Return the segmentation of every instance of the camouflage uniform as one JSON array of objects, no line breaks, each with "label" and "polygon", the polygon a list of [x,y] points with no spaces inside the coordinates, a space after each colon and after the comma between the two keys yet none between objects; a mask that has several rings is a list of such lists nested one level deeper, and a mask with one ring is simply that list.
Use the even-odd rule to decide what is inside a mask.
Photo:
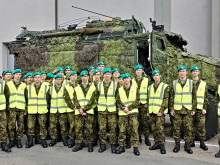
[{"label": "camouflage uniform", "polygon": [[[164,112],[167,107],[168,109],[169,93],[169,87],[167,87],[164,92],[163,102],[162,103],[161,107],[159,111],[159,113],[164,114],[161,116],[157,116],[157,114],[151,113],[150,116],[150,123],[151,129],[153,133],[155,143],[162,144],[164,145],[165,143],[165,137],[164,128],[165,120],[165,116]],[[155,91],[159,88],[157,87],[161,84],[155,84],[154,82],[154,91]],[[149,97],[148,98],[149,100]],[[149,101],[148,102],[149,104]]]},{"label": "camouflage uniform", "polygon": [[0,143],[7,143],[8,134],[7,131],[7,120],[6,111],[5,110],[1,110],[0,113]]},{"label": "camouflage uniform", "polygon": [[[119,123],[119,138],[118,136],[119,142],[119,146],[123,147],[125,145],[126,137],[126,130],[129,126],[130,132],[130,133],[132,144],[134,147],[138,147],[139,143],[138,126],[139,128],[138,115],[139,114],[134,113],[133,114],[125,116],[119,116],[118,125]],[[138,107],[139,105],[140,95],[138,90],[137,88],[136,99],[129,107],[128,105],[128,107],[130,111]],[[120,109],[124,109],[122,108],[126,106],[121,102],[120,98],[119,93],[120,92],[117,92],[116,96],[117,102],[117,107]],[[126,93],[127,97],[129,96],[130,88],[127,88],[123,87]]]},{"label": "camouflage uniform", "polygon": [[[202,114],[202,110],[200,110],[196,108],[196,112],[194,116],[193,117],[193,123],[195,127],[191,127],[193,128],[193,132],[192,139],[195,139],[195,128],[196,126],[198,135],[200,142],[202,139],[202,141],[206,140],[206,136],[205,138],[206,133],[205,124],[206,116]],[[208,96],[207,85],[205,91],[204,100],[203,109],[207,110],[208,102]],[[193,84],[195,89],[195,92],[197,92],[199,85],[201,81],[202,80],[198,80],[197,83],[195,80]],[[195,99],[196,101],[196,98]]]},{"label": "camouflage uniform", "polygon": [[[83,142],[84,135],[83,135],[85,128],[86,130],[86,138],[88,143],[93,143],[93,137],[94,137],[93,133],[94,115],[86,113],[88,114],[85,116],[80,115],[80,114],[75,116],[75,125],[76,141],[79,145],[80,144]],[[88,110],[92,109],[94,105],[96,97],[96,92],[93,92],[91,99],[90,98],[89,103],[82,109],[86,112]],[[81,83],[80,87],[81,87],[84,94],[85,95],[86,95],[90,88],[90,85],[84,86]],[[77,110],[80,109],[80,105],[77,98],[76,91],[74,94],[74,100],[76,107]]]}]

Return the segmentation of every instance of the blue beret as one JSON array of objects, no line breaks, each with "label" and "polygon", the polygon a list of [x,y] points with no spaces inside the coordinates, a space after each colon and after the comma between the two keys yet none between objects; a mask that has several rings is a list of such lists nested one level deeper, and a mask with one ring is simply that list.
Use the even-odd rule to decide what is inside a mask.
[{"label": "blue beret", "polygon": [[199,70],[201,69],[197,66],[193,66],[190,71],[191,72],[195,70]]},{"label": "blue beret", "polygon": [[96,68],[92,66],[87,70],[89,71],[94,69]]},{"label": "blue beret", "polygon": [[38,75],[42,75],[41,74],[40,72],[35,72],[33,76],[34,77]]},{"label": "blue beret", "polygon": [[97,66],[101,65],[105,65],[103,61],[102,61],[98,63]]},{"label": "blue beret", "polygon": [[158,73],[160,73],[159,69],[155,69],[152,73],[152,76]]},{"label": "blue beret", "polygon": [[122,78],[123,76],[123,74],[121,74],[121,76],[120,74],[118,78]]},{"label": "blue beret", "polygon": [[102,73],[103,74],[107,73],[108,72],[112,73],[112,72],[111,68],[105,68]]},{"label": "blue beret", "polygon": [[77,74],[76,71],[71,71],[69,75],[69,76]]},{"label": "blue beret", "polygon": [[80,76],[88,75],[88,71],[84,70],[80,73]]},{"label": "blue beret", "polygon": [[94,75],[99,72],[100,72],[102,71],[98,68],[97,68],[93,71],[93,75]]},{"label": "blue beret", "polygon": [[138,65],[135,67],[135,71],[138,69],[143,69],[143,66],[142,65]]},{"label": "blue beret", "polygon": [[41,71],[40,74],[43,75],[41,74],[46,74],[46,72],[45,71]]},{"label": "blue beret", "polygon": [[63,71],[64,70],[60,67],[57,67],[57,69],[56,73],[61,72],[59,71]]},{"label": "blue beret", "polygon": [[13,74],[20,73],[22,72],[21,69],[18,69],[14,70]]},{"label": "blue beret", "polygon": [[4,71],[3,76],[7,73],[11,73],[13,72],[9,69],[8,69]]},{"label": "blue beret", "polygon": [[132,77],[131,76],[129,73],[125,73],[124,75],[123,73],[122,79],[124,79],[128,77]]},{"label": "blue beret", "polygon": [[119,69],[118,68],[114,68],[112,72],[113,73],[117,71],[119,72]]},{"label": "blue beret", "polygon": [[185,65],[182,65],[178,68],[178,72],[182,70],[187,70],[187,67]]},{"label": "blue beret", "polygon": [[25,75],[26,77],[26,78],[30,76],[33,77],[33,74],[30,72],[29,72]]},{"label": "blue beret", "polygon": [[62,78],[62,74],[57,74],[55,77],[55,79],[58,78]]},{"label": "blue beret", "polygon": [[68,64],[64,69],[64,70],[69,69],[71,69],[72,71],[72,69]]},{"label": "blue beret", "polygon": [[47,73],[47,77],[50,78],[54,78],[54,75],[51,73]]}]

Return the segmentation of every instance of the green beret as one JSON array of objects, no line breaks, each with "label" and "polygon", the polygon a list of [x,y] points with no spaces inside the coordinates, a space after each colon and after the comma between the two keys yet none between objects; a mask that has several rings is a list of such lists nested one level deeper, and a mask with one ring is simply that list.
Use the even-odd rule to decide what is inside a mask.
[{"label": "green beret", "polygon": [[158,73],[160,73],[159,69],[155,69],[152,73],[152,76]]},{"label": "green beret", "polygon": [[80,73],[80,76],[88,75],[88,71],[84,70]]},{"label": "green beret", "polygon": [[88,71],[95,69],[96,68],[92,66],[90,67],[89,67]]},{"label": "green beret", "polygon": [[71,69],[72,71],[72,69],[68,64],[64,69],[64,70],[69,69]]},{"label": "green beret", "polygon": [[112,72],[113,73],[117,71],[119,72],[119,70],[120,69],[114,68]]},{"label": "green beret", "polygon": [[27,75],[26,73],[23,77],[23,79],[26,79],[27,78],[26,74]]},{"label": "green beret", "polygon": [[135,71],[138,69],[143,69],[143,66],[142,65],[138,65],[135,67]]},{"label": "green beret", "polygon": [[187,70],[187,67],[185,65],[182,65],[178,68],[178,72],[182,70]]},{"label": "green beret", "polygon": [[4,71],[3,76],[7,73],[11,73],[13,72],[9,69],[8,69]]},{"label": "green beret", "polygon": [[123,76],[123,74],[121,74],[121,76],[120,74],[118,78],[122,78]]},{"label": "green beret", "polygon": [[29,72],[25,75],[26,77],[26,78],[30,76],[33,77],[33,74],[30,72]]},{"label": "green beret", "polygon": [[93,75],[94,75],[99,72],[100,72],[102,71],[98,68],[97,68],[93,71]]},{"label": "green beret", "polygon": [[35,72],[33,76],[34,77],[38,75],[42,75],[41,74],[40,72]]},{"label": "green beret", "polygon": [[195,70],[200,70],[199,66],[193,66],[190,71],[191,72]]},{"label": "green beret", "polygon": [[46,72],[45,71],[41,71],[40,74],[43,75],[41,74],[46,74]]},{"label": "green beret", "polygon": [[103,61],[102,61],[98,63],[97,66],[101,65],[105,65]]},{"label": "green beret", "polygon": [[69,76],[77,74],[76,71],[71,71],[69,75]]},{"label": "green beret", "polygon": [[54,75],[51,73],[47,73],[47,77],[50,78],[54,78]]},{"label": "green beret", "polygon": [[105,68],[102,73],[104,74],[108,72],[112,73],[112,72],[111,68]]},{"label": "green beret", "polygon": [[59,71],[63,71],[64,70],[60,67],[57,67],[57,69],[56,73],[61,72]]},{"label": "green beret", "polygon": [[21,69],[18,69],[14,70],[13,74],[20,73],[22,72]]},{"label": "green beret", "polygon": [[62,78],[62,74],[57,74],[55,77],[55,79],[60,78]]},{"label": "green beret", "polygon": [[122,78],[123,80],[128,77],[130,77],[132,76],[128,73],[124,73],[126,74],[123,74]]}]

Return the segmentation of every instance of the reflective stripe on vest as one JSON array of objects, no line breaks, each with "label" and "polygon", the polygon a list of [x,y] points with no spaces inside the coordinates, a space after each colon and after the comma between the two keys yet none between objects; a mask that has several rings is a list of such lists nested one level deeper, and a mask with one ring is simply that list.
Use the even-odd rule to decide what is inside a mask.
[{"label": "reflective stripe on vest", "polygon": [[38,93],[38,95],[37,95],[35,86],[33,85],[28,85],[27,89],[28,91],[28,105],[27,110],[28,108],[28,114],[35,114],[39,113],[40,114],[44,114],[48,112],[47,105],[46,95],[48,90],[49,90],[49,87],[44,83],[42,83],[40,89]]},{"label": "reflective stripe on vest", "polygon": [[[139,91],[140,93],[140,101],[142,104],[146,104],[147,102],[147,96],[148,92],[147,94],[148,90],[148,78],[143,77],[143,79],[141,83]],[[134,86],[138,87],[136,82],[135,79],[132,79],[132,85],[136,85]]]},{"label": "reflective stripe on vest", "polygon": [[98,85],[98,89],[100,94],[99,96],[98,103],[98,111],[105,111],[107,108],[109,112],[115,112],[116,110],[116,105],[115,92],[117,87],[117,83],[112,81],[111,80],[111,84],[108,89],[107,94],[107,100],[104,93],[104,82],[100,82]]},{"label": "reflective stripe on vest", "polygon": [[5,86],[5,81],[3,80],[1,81],[0,92],[0,110],[5,110],[6,108],[6,100],[4,92]]},{"label": "reflective stripe on vest", "polygon": [[9,81],[7,84],[9,88],[10,93],[9,100],[9,108],[16,108],[21,110],[25,110],[26,103],[25,100],[24,92],[26,87],[26,84],[25,83],[21,83],[18,88],[17,90],[15,85],[13,81]]},{"label": "reflective stripe on vest", "polygon": [[[94,85],[91,85],[85,97],[84,94],[82,90],[81,86],[79,86],[75,87],[75,90],[77,98],[81,108],[84,108],[89,102],[90,101],[93,94],[93,91],[94,93],[96,89]],[[86,113],[90,114],[94,114],[94,110],[93,108],[91,109],[86,111]],[[79,115],[80,113],[79,114],[79,109],[78,109],[76,110],[75,111],[75,115]]]},{"label": "reflective stripe on vest", "polygon": [[[149,88],[149,113],[151,113],[158,114],[163,102],[164,94],[164,92],[166,88],[168,85],[162,82],[161,82],[156,91],[155,93],[154,88],[154,84],[150,85]],[[168,108],[165,108],[167,109],[163,112],[166,113],[168,112]]]},{"label": "reflective stripe on vest", "polygon": [[50,113],[66,113],[67,111],[67,107],[64,97],[64,89],[65,89],[63,85],[62,86],[58,93],[56,91],[54,86],[52,86],[50,92],[51,98],[51,102]]},{"label": "reflective stripe on vest", "polygon": [[[74,93],[75,91],[73,87],[68,84],[65,86],[65,87],[68,93],[73,104],[74,104]],[[74,112],[74,110],[68,107],[67,108],[67,112]]]},{"label": "reflective stripe on vest", "polygon": [[[218,104],[218,116],[220,116],[220,101]],[[220,84],[218,87],[218,96],[220,99]]]},{"label": "reflective stripe on vest", "polygon": [[204,102],[205,92],[206,86],[206,82],[205,82],[201,80],[201,81],[198,88],[196,95],[197,99],[197,109],[198,109],[202,110],[203,108]]},{"label": "reflective stripe on vest", "polygon": [[[125,91],[124,88],[125,87],[120,87],[119,90],[119,94],[121,102],[127,107],[133,103],[136,99],[137,87],[134,85],[133,84],[130,88],[129,95],[128,99]],[[118,115],[120,116],[124,116],[128,114],[123,111],[124,110],[119,109]],[[136,107],[135,109],[131,110],[131,112],[138,113],[138,109]]]},{"label": "reflective stripe on vest", "polygon": [[173,81],[173,86],[175,95],[174,96],[174,110],[181,110],[183,105],[186,109],[191,110],[192,110],[192,92],[193,84],[192,80],[187,79],[186,81],[187,81],[183,88],[182,87],[180,83],[178,83],[178,80]]}]

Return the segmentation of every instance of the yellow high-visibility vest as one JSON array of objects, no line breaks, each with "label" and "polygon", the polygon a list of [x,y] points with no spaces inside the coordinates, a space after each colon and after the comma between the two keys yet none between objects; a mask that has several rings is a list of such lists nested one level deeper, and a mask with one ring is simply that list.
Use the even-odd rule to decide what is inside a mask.
[{"label": "yellow high-visibility vest", "polygon": [[28,94],[28,104],[27,111],[28,109],[28,114],[35,114],[39,113],[40,114],[44,114],[48,112],[47,105],[46,95],[49,89],[49,85],[48,87],[45,83],[42,83],[39,91],[38,95],[37,95],[35,86],[33,85],[29,85],[27,86]]},{"label": "yellow high-visibility vest", "polygon": [[201,81],[198,88],[196,95],[197,103],[197,109],[198,109],[202,110],[203,108],[205,95],[206,83],[206,82],[201,80]]},{"label": "yellow high-visibility vest", "polygon": [[[220,116],[220,101],[218,104],[218,116]],[[220,84],[218,87],[218,95],[220,98]]]},{"label": "yellow high-visibility vest", "polygon": [[[149,113],[152,114],[150,113],[158,114],[162,105],[163,102],[165,89],[166,89],[168,85],[162,82],[161,82],[156,91],[154,91],[154,84],[150,85],[149,88],[148,92],[149,96]],[[166,113],[168,112],[168,108],[165,108],[167,109],[163,112]]]},{"label": "yellow high-visibility vest", "polygon": [[[76,87],[75,86],[75,90],[78,101],[82,109],[88,104],[92,96],[96,89],[94,85],[90,85],[90,87],[85,97],[84,94],[80,85]],[[86,113],[90,114],[94,114],[94,110],[93,108],[91,109],[86,111]],[[79,114],[79,109],[78,109],[76,110],[75,111],[75,115],[79,115],[80,113]]]},{"label": "yellow high-visibility vest", "polygon": [[190,110],[192,110],[192,97],[193,81],[188,79],[187,78],[186,83],[182,89],[182,87],[180,83],[179,84],[178,80],[174,80],[173,82],[174,94],[175,92],[174,99],[174,110],[181,110],[183,106],[187,109]]},{"label": "yellow high-visibility vest", "polygon": [[[133,103],[136,99],[137,87],[134,85],[133,84],[130,88],[129,94],[128,98],[127,96],[123,86],[119,88],[119,94],[121,102],[127,107]],[[119,109],[118,115],[121,116],[125,116],[128,114],[126,113],[121,109]],[[136,109],[131,110],[131,112],[136,113],[138,113],[138,108],[134,108]]]},{"label": "yellow high-visibility vest", "polygon": [[[68,93],[73,104],[74,104],[74,95],[75,91],[73,87],[68,84],[65,86],[65,87]],[[67,108],[67,113],[72,112],[74,112],[74,110],[68,107]]]},{"label": "yellow high-visibility vest", "polygon": [[98,111],[105,111],[106,109],[110,112],[115,112],[116,110],[116,103],[115,94],[117,87],[117,82],[115,82],[111,81],[111,83],[108,89],[107,95],[107,99],[105,96],[104,91],[104,82],[100,82],[98,85],[98,89],[100,94],[99,96],[98,103]]},{"label": "yellow high-visibility vest", "polygon": [[54,113],[53,114],[58,112],[59,113],[66,113],[67,111],[67,105],[64,98],[64,89],[65,89],[63,85],[62,84],[61,88],[58,93],[56,91],[54,86],[51,87],[50,92],[51,98],[51,102],[50,113]]},{"label": "yellow high-visibility vest", "polygon": [[2,80],[0,86],[0,110],[6,110],[6,100],[4,92],[5,86],[5,82],[6,81]]},{"label": "yellow high-visibility vest", "polygon": [[[148,78],[143,77],[143,79],[141,83],[139,91],[140,93],[140,103],[145,104],[147,103],[148,87],[148,80],[149,82]],[[132,80],[132,85],[135,85],[137,88],[138,86],[134,78]]]},{"label": "yellow high-visibility vest", "polygon": [[26,105],[24,92],[26,87],[26,84],[22,82],[19,86],[17,90],[15,85],[13,81],[9,81],[8,83],[7,81],[7,84],[9,88],[10,93],[9,100],[9,108],[16,108],[21,110],[25,110],[25,107]]}]

